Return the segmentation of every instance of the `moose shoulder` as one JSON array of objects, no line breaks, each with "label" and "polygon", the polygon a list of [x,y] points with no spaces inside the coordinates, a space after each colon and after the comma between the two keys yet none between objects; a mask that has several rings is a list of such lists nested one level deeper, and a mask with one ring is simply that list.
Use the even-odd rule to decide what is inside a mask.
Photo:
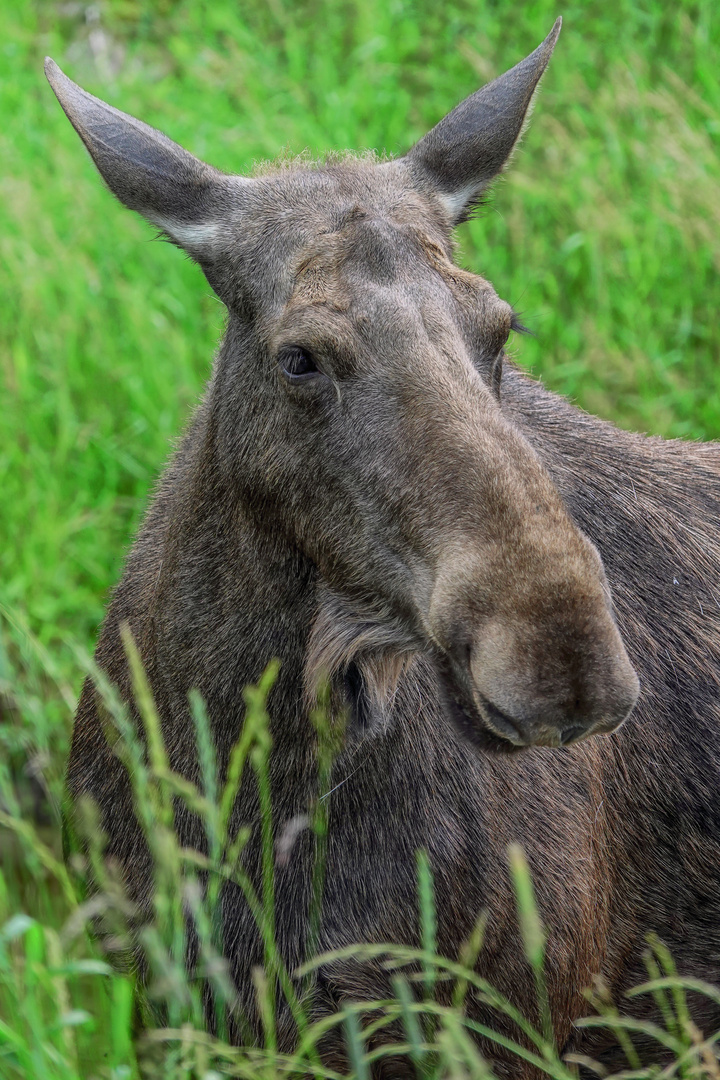
[{"label": "moose shoulder", "polygon": [[[548,934],[549,991],[558,1044],[571,1045],[574,1020],[586,1010],[583,990],[599,975],[616,996],[641,976],[645,935],[659,933],[687,974],[717,978],[720,952],[720,812],[716,795],[720,742],[720,547],[720,454],[716,447],[664,442],[624,433],[579,411],[502,362],[515,314],[487,282],[453,265],[450,233],[508,161],[559,33],[559,22],[537,51],[457,107],[403,158],[284,168],[253,179],[222,175],[152,129],[80,90],[49,60],[45,68],[55,93],[111,190],[196,259],[229,312],[228,326],[207,394],[164,477],[111,604],[97,650],[98,663],[133,707],[119,626],[129,623],[148,673],[174,769],[194,777],[197,769],[187,693],[195,687],[205,699],[220,760],[225,761],[243,723],[243,691],[277,655],[282,667],[271,697],[273,809],[279,824],[305,812],[316,793],[316,756],[309,709],[321,678],[350,715],[349,747],[337,760],[319,947],[417,939],[415,852],[426,848],[437,880],[439,950],[454,956],[482,908],[489,910],[487,941],[479,961],[482,972],[529,1014],[535,1001],[518,947],[506,852],[514,840],[528,853]],[[67,778],[72,799],[89,793],[99,804],[112,852],[141,903],[152,889],[147,854],[133,813],[127,775],[104,738],[93,686],[86,684],[79,705]],[[290,970],[304,959],[313,845],[302,841],[277,871],[277,941]],[[263,958],[250,910],[231,886],[222,900],[227,955],[242,1003],[252,1013],[251,968]],[[315,987],[317,1012],[336,1008],[349,997],[386,995],[386,972],[357,964],[320,971]],[[248,782],[233,809],[237,823],[257,822],[256,791]],[[178,811],[182,841],[198,843],[197,822]],[[257,872],[259,839],[248,846],[248,870]],[[292,1041],[292,1023],[280,1015],[280,1039]],[[340,1043],[327,1052],[342,1067]]]}]

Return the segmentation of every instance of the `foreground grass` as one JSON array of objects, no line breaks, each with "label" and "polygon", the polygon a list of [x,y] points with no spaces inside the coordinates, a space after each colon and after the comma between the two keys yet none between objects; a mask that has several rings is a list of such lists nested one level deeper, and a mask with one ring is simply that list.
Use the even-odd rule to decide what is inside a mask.
[{"label": "foreground grass", "polygon": [[0,7],[0,469],[3,497],[0,527],[0,808],[13,825],[0,831],[3,884],[0,890],[1,1048],[24,1039],[25,1077],[132,1076],[137,1068],[129,1037],[131,985],[102,967],[84,934],[79,902],[61,868],[57,822],[65,758],[83,653],[91,647],[107,596],[154,479],[207,377],[224,314],[197,269],[111,200],[44,82],[40,69],[46,52],[91,91],[146,119],[221,168],[242,172],[278,152],[372,147],[401,153],[459,99],[533,49],[561,12],[565,27],[523,148],[487,211],[459,231],[461,261],[489,277],[537,335],[514,345],[518,361],[584,406],[626,426],[670,436],[709,438],[720,434],[720,369],[715,322],[720,303],[720,83],[720,21],[712,2],[525,3],[522,7],[455,0],[292,0],[200,3],[192,0],[110,0],[96,4],[20,0]]},{"label": "foreground grass", "polygon": [[[311,954],[297,971],[286,969],[273,931],[275,846],[268,774],[271,741],[265,703],[277,669],[271,664],[258,686],[246,689],[246,719],[222,782],[201,700],[193,700],[201,778],[196,786],[170,770],[155,709],[131,638],[125,637],[144,734],[139,740],[125,707],[98,673],[115,750],[130,773],[135,811],[153,860],[153,894],[141,921],[104,856],[94,807],[79,807],[84,841],[76,846],[67,870],[23,817],[9,790],[0,786],[8,810],[0,812],[0,824],[20,843],[29,866],[41,867],[50,878],[35,898],[35,917],[11,909],[5,877],[0,873],[0,1076],[20,1080],[215,1080],[219,1076],[274,1079],[280,1077],[369,1080],[373,1066],[387,1058],[410,1067],[422,1080],[493,1080],[494,1057],[556,1080],[574,1080],[578,1063],[609,1080],[610,1073],[587,1058],[563,1059],[555,1042],[545,972],[545,937],[525,856],[515,845],[508,851],[522,944],[537,991],[537,1024],[530,1021],[474,969],[482,950],[486,919],[481,915],[456,959],[437,955],[433,877],[426,853],[418,852],[416,944],[360,944],[322,955]],[[653,996],[661,1023],[620,1014],[600,985],[590,997],[590,1015],[578,1025],[609,1030],[621,1047],[628,1065],[613,1080],[672,1080],[675,1076],[715,1080],[720,1071],[716,1048],[720,1031],[707,1037],[692,1023],[686,996],[701,994],[720,1005],[720,990],[696,980],[679,979],[664,947],[656,940],[647,954],[649,981],[628,996]],[[264,944],[264,965],[253,969],[256,1022],[242,1009],[222,955],[219,896],[226,881],[238,885],[254,916]],[[390,975],[393,993],[385,1000],[348,1002],[335,1014],[311,1017],[312,979],[319,967],[348,960],[380,964]],[[230,829],[232,807],[245,771],[255,773],[263,815],[262,881],[253,881],[243,866],[250,828]],[[173,827],[176,800],[182,800],[201,821],[208,842],[203,852],[182,847]],[[322,1063],[321,1040],[337,1029],[345,1042],[350,1069],[342,1074]],[[110,966],[100,952],[100,939],[110,955],[140,954],[146,974],[142,985]],[[290,1052],[279,1049],[275,1022],[276,1004],[285,1001],[297,1028],[297,1043]],[[327,811],[322,798],[307,810],[321,867],[327,834]],[[328,766],[338,734],[319,711],[316,717],[321,759]],[[634,1043],[652,1044],[663,1066],[643,1063]],[[189,921],[198,944],[192,968],[186,969]],[[231,1025],[248,1032],[241,1046],[228,1042]],[[49,900],[56,909],[49,925],[39,910]],[[310,910],[311,925],[321,910],[321,888]],[[482,1005],[482,1021],[466,1007]]]}]

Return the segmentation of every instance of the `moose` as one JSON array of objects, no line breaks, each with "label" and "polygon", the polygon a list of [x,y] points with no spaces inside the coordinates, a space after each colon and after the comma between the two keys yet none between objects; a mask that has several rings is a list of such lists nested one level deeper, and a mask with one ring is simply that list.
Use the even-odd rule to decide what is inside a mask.
[{"label": "moose", "polygon": [[[524,60],[458,105],[402,157],[289,163],[250,178],[223,174],[150,127],[89,95],[46,60],[49,83],[112,193],[196,260],[229,316],[208,389],[163,476],[111,603],[97,648],[96,663],[135,710],[121,627],[129,625],[152,688],[173,768],[190,779],[199,775],[188,693],[203,696],[219,761],[226,764],[246,715],[243,692],[276,657],[281,665],[268,704],[273,745],[270,772],[275,827],[304,813],[317,794],[317,739],[309,714],[321,684],[347,712],[346,745],[335,762],[318,948],[418,940],[416,851],[425,849],[436,881],[438,951],[454,957],[484,908],[488,926],[477,969],[529,1016],[537,1004],[520,945],[506,851],[514,841],[527,853],[547,934],[548,991],[557,1045],[571,1051],[585,1045],[573,1023],[589,1009],[583,992],[599,976],[615,999],[642,979],[646,934],[660,935],[683,973],[715,981],[720,973],[720,447],[629,434],[583,412],[521,372],[503,352],[519,318],[488,282],[455,264],[451,236],[509,161],[560,32],[560,19],[544,42]],[[79,701],[68,771],[70,805],[87,795],[97,802],[110,849],[139,905],[148,902],[152,875],[125,768],[105,739],[97,690],[88,680]],[[305,833],[276,868],[276,934],[289,971],[306,960],[313,840]],[[240,891],[228,885],[221,899],[226,960],[247,1015],[254,1015],[251,969],[263,961],[259,934]],[[311,987],[314,1015],[388,995],[388,973],[377,964],[320,966]],[[258,791],[249,777],[238,793],[233,820],[256,828],[245,852],[249,874],[259,874]],[[177,827],[186,844],[198,843],[196,818],[178,806]],[[278,1003],[278,1042],[290,1047],[296,1031]],[[326,1046],[327,1060],[340,1070],[348,1064],[341,1039]]]}]

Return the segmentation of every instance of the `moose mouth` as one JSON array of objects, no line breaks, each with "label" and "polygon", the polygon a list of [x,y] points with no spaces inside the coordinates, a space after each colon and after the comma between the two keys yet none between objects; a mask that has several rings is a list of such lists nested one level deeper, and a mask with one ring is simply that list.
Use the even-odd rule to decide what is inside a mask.
[{"label": "moose mouth", "polygon": [[507,755],[516,753],[528,745],[514,721],[484,697],[470,692],[462,678],[458,678],[449,663],[443,658],[436,658],[435,662],[443,707],[446,714],[460,735],[474,747],[491,753]]},{"label": "moose mouth", "polygon": [[[445,658],[438,655],[432,657],[443,710],[461,737],[477,749],[496,754],[509,755],[523,749],[527,743],[513,720],[482,696],[472,693],[462,677],[458,676]],[[378,725],[374,715],[375,710],[369,696],[361,668],[357,663],[351,662],[346,669],[343,682],[345,697],[351,711],[356,729],[368,733],[376,728],[385,729],[383,724]]]}]

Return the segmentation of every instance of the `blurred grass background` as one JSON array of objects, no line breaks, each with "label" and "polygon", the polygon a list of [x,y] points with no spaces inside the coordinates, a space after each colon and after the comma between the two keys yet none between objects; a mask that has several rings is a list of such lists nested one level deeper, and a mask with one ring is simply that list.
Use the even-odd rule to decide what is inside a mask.
[{"label": "blurred grass background", "polygon": [[[86,89],[149,122],[223,170],[242,172],[277,153],[371,147],[400,154],[462,98],[533,50],[561,13],[565,26],[522,148],[483,214],[459,230],[460,260],[489,278],[537,336],[513,343],[517,362],[584,407],[630,428],[672,437],[720,438],[720,276],[720,17],[715,0],[592,0],[588,2],[437,0],[107,0],[10,0],[0,7],[0,614],[0,789],[20,799],[12,812],[55,816],[81,668],[76,651],[91,650],[108,594],[156,477],[200,393],[223,325],[223,312],[197,268],[111,199],[42,77],[42,58],[47,52]],[[56,891],[40,888],[48,867],[26,851],[0,887],[0,914],[25,909],[57,926],[64,910]]]},{"label": "blurred grass background", "polygon": [[42,77],[42,57],[49,52],[84,87],[147,121],[222,169],[241,172],[277,152],[371,147],[400,154],[463,97],[534,49],[561,11],[565,25],[523,146],[484,213],[459,231],[461,261],[490,278],[537,335],[514,344],[517,360],[561,393],[626,427],[674,437],[711,438],[720,435],[720,371],[716,314],[720,308],[720,20],[712,0],[626,0],[557,4],[557,0],[529,0],[521,5],[473,0],[214,0],[103,0],[97,3],[16,0],[0,8],[0,473],[2,480],[0,688],[4,705],[0,742],[8,758],[30,760],[56,793],[80,678],[71,643],[91,648],[107,597],[154,480],[202,388],[224,316],[197,268],[111,199]]}]

